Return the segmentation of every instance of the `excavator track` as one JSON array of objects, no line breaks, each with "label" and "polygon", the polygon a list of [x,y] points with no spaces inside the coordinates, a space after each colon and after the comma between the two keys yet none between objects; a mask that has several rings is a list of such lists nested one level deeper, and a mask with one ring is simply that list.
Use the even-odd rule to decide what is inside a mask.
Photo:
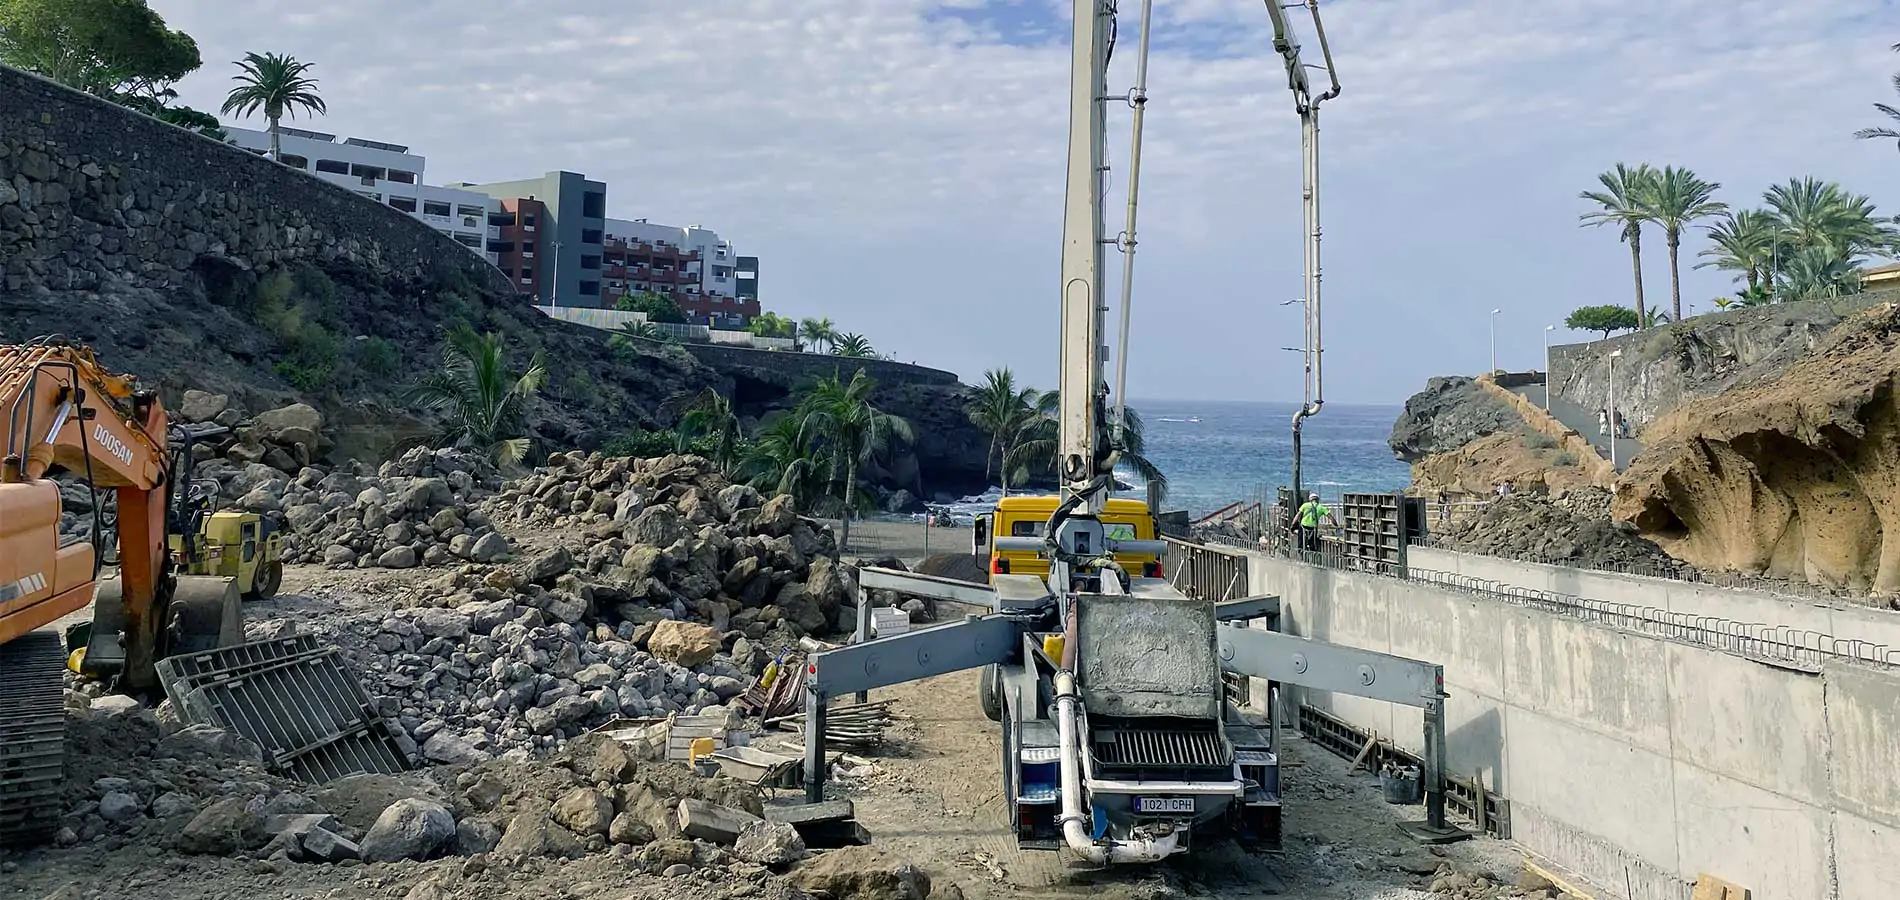
[{"label": "excavator track", "polygon": [[65,656],[60,636],[52,631],[30,633],[0,646],[0,846],[23,846],[46,842],[58,827],[65,746],[64,671]]}]

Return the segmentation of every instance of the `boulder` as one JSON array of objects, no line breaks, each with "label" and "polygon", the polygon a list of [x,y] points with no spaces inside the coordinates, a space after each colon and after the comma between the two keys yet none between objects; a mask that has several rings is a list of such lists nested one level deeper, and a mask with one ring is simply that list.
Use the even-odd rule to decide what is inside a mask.
[{"label": "boulder", "polygon": [[778,822],[759,821],[747,825],[740,831],[734,846],[734,854],[741,859],[758,865],[774,867],[788,864],[806,858],[808,852],[803,840],[792,825]]},{"label": "boulder", "polygon": [[453,765],[477,763],[490,759],[491,755],[484,751],[478,749],[466,739],[445,730],[436,733],[423,742],[422,751],[425,758],[438,764]]},{"label": "boulder", "polygon": [[909,863],[901,862],[883,850],[868,846],[853,846],[827,852],[800,865],[791,875],[791,886],[808,893],[831,897],[835,900],[926,900],[930,895],[931,882],[926,874]]},{"label": "boulder", "polygon": [[416,553],[412,547],[404,545],[392,548],[380,555],[377,560],[378,566],[382,568],[397,569],[404,569],[416,567],[418,561]]},{"label": "boulder", "polygon": [[765,821],[746,812],[695,798],[688,798],[680,801],[677,812],[677,822],[680,832],[688,836],[718,843],[730,844],[735,842],[746,828]]},{"label": "boulder", "polygon": [[417,798],[407,798],[395,802],[385,809],[370,828],[360,844],[362,859],[375,862],[390,862],[402,859],[429,859],[454,840],[457,830],[453,815],[439,803]]},{"label": "boulder", "polygon": [[576,788],[560,798],[553,806],[551,816],[555,821],[583,838],[596,835],[606,835],[614,814],[614,807],[611,801],[591,788]]},{"label": "boulder", "polygon": [[574,560],[570,552],[565,546],[558,545],[536,555],[524,565],[521,579],[526,582],[551,587],[559,576],[574,568]]},{"label": "boulder", "polygon": [[519,812],[511,819],[492,855],[512,864],[543,856],[572,857],[580,855],[581,845],[573,834],[552,821],[544,805],[539,809],[530,809]]},{"label": "boulder", "polygon": [[500,533],[491,531],[481,536],[470,546],[468,558],[477,562],[488,563],[494,562],[509,555],[510,547],[506,539]]},{"label": "boulder", "polygon": [[228,855],[262,846],[269,838],[261,811],[262,804],[255,797],[227,797],[214,803],[196,815],[179,833],[175,840],[175,848],[186,854]]},{"label": "boulder", "polygon": [[707,626],[675,620],[667,620],[656,624],[647,644],[649,652],[660,658],[688,668],[700,665],[716,655],[721,646],[720,634]]},{"label": "boulder", "polygon": [[255,743],[235,733],[209,725],[193,724],[160,739],[153,755],[161,759],[176,759],[192,762],[204,762],[225,759],[240,760],[262,765],[264,758],[262,749]]},{"label": "boulder", "polygon": [[258,414],[253,421],[253,433],[262,441],[285,445],[302,442],[308,446],[315,446],[322,431],[323,418],[320,412],[307,404],[299,403]]},{"label": "boulder", "polygon": [[229,407],[229,396],[196,390],[187,390],[184,394],[179,414],[188,422],[193,423],[210,422]]}]

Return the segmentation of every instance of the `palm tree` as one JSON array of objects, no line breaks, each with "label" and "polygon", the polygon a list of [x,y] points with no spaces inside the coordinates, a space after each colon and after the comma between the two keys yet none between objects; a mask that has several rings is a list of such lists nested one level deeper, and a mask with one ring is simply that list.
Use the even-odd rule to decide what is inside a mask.
[{"label": "palm tree", "polygon": [[695,437],[710,436],[715,440],[711,460],[724,471],[731,472],[738,460],[738,450],[743,438],[742,428],[729,399],[712,388],[708,388],[697,394],[683,396],[686,400],[673,404],[682,411],[680,419],[676,427],[678,452],[685,453]]},{"label": "palm tree", "polygon": [[526,437],[526,405],[546,382],[547,372],[540,353],[535,353],[525,371],[516,377],[507,366],[501,333],[478,334],[465,323],[458,323],[448,334],[443,368],[428,375],[407,391],[410,400],[445,416],[437,434],[439,441],[482,453],[501,466],[512,466],[525,458],[531,441]]},{"label": "palm tree", "polygon": [[[984,384],[978,387],[966,407],[966,412],[971,422],[988,433],[991,439],[986,459],[986,484],[991,474],[991,461],[1001,462],[1001,458],[1012,449],[1022,430],[1038,417],[1034,407],[1038,394],[1032,387],[1017,387],[1012,370],[1005,368],[986,371]],[[1008,479],[1005,474],[1003,481],[1004,495],[1008,490]]]},{"label": "palm tree", "polygon": [[1783,242],[1795,248],[1824,247],[1851,264],[1864,255],[1892,248],[1896,233],[1889,221],[1875,216],[1873,203],[1866,196],[1848,192],[1838,184],[1805,177],[1771,187],[1764,195],[1765,202],[1784,222]]},{"label": "palm tree", "polygon": [[1601,209],[1580,215],[1582,224],[1592,226],[1615,224],[1619,229],[1620,239],[1629,244],[1631,249],[1635,288],[1635,308],[1640,318],[1645,308],[1641,266],[1641,226],[1650,218],[1644,201],[1658,173],[1646,163],[1632,168],[1619,162],[1614,169],[1597,176],[1604,190],[1581,192],[1580,198],[1597,203]]},{"label": "palm tree", "polygon": [[289,56],[272,53],[253,53],[236,63],[242,71],[232,79],[241,83],[230,90],[221,109],[222,114],[248,116],[261,109],[269,122],[270,158],[281,163],[280,120],[286,113],[294,118],[298,108],[317,115],[327,113],[325,102],[316,90],[317,80],[304,74],[314,65]]},{"label": "palm tree", "polygon": [[1724,296],[1711,299],[1712,304],[1718,311],[1725,311],[1737,305],[1740,301],[1738,297]]},{"label": "palm tree", "polygon": [[807,509],[817,490],[818,463],[802,420],[796,413],[779,413],[762,423],[736,469],[735,478],[760,490],[790,496],[796,508]]},{"label": "palm tree", "polygon": [[1860,281],[1858,269],[1853,263],[1826,246],[1808,246],[1795,251],[1786,262],[1786,285],[1790,296],[1795,299],[1812,299],[1844,296],[1859,291]]},{"label": "palm tree", "polygon": [[[1881,126],[1861,129],[1855,132],[1856,139],[1893,139],[1900,147],[1900,130],[1892,126]],[[1900,125],[1900,109],[1886,103],[1874,103],[1875,109],[1896,123]],[[1891,80],[1895,92],[1900,94],[1900,73],[1896,73]],[[1900,53],[1900,44],[1895,44],[1891,49]]]},{"label": "palm tree", "polygon": [[877,409],[869,398],[877,384],[860,368],[848,383],[835,375],[817,381],[798,405],[803,433],[808,444],[816,447],[828,470],[828,482],[835,486],[842,482],[841,531],[837,547],[841,552],[848,549],[851,519],[859,504],[860,470],[900,443],[908,444],[915,439],[910,422]]},{"label": "palm tree", "polygon": [[1753,289],[1765,282],[1772,286],[1781,223],[1773,213],[1761,210],[1742,210],[1738,212],[1724,212],[1715,223],[1705,229],[1713,245],[1697,254],[1708,259],[1696,264],[1696,268],[1712,267],[1742,273],[1735,277],[1745,280],[1748,288]]},{"label": "palm tree", "polygon": [[815,347],[822,343],[829,349],[835,346],[837,333],[832,322],[827,316],[823,318],[806,318],[799,325],[799,337],[803,339],[808,346]]},{"label": "palm tree", "polygon": [[1726,204],[1712,199],[1721,184],[1702,180],[1691,170],[1666,165],[1647,185],[1640,198],[1647,218],[1663,228],[1669,256],[1671,281],[1672,319],[1679,322],[1682,318],[1679,273],[1679,248],[1682,229],[1687,224],[1726,211]]},{"label": "palm tree", "polygon": [[834,340],[831,351],[835,355],[852,358],[874,358],[876,354],[868,340],[863,335],[855,333],[847,333],[836,336]]},{"label": "palm tree", "polygon": [[[1057,391],[1045,391],[1040,393],[1035,404],[1036,417],[1021,430],[1017,443],[1006,455],[1006,480],[1013,478],[1020,483],[1028,480],[1034,470],[1054,471],[1060,448],[1058,417],[1061,397]],[[1128,406],[1125,410],[1125,422],[1121,437],[1123,443],[1119,459],[1152,487],[1156,500],[1165,499],[1168,491],[1167,476],[1145,455],[1145,425],[1136,407]]]}]

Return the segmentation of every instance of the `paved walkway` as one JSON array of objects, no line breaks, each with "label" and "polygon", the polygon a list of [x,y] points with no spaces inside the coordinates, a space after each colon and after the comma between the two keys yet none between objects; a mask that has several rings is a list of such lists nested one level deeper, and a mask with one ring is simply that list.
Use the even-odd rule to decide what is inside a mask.
[{"label": "paved walkway", "polygon": [[[1509,388],[1534,403],[1545,408],[1556,418],[1585,437],[1604,458],[1609,458],[1611,451],[1611,438],[1600,434],[1595,410],[1587,410],[1562,398],[1554,398],[1552,403],[1546,404],[1545,386],[1535,384]],[[1615,442],[1617,470],[1621,471],[1627,468],[1631,459],[1642,452],[1643,446],[1636,438],[1617,438]]]}]

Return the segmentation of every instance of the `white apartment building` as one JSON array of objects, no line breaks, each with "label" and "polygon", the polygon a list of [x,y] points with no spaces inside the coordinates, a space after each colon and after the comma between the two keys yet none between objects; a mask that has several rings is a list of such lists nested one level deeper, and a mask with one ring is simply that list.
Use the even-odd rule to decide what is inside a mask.
[{"label": "white apartment building", "polygon": [[[499,228],[489,225],[489,214],[500,210],[500,200],[479,192],[424,184],[425,157],[410,153],[406,146],[355,138],[338,141],[335,135],[280,126],[282,162],[418,218],[494,263],[497,256],[485,249],[488,239],[499,237]],[[269,153],[270,139],[267,131],[224,126],[233,144],[261,155]]]},{"label": "white apartment building", "polygon": [[644,219],[629,220],[608,218],[605,224],[606,235],[609,239],[632,240],[651,244],[660,243],[699,252],[699,288],[702,293],[733,297],[737,295],[736,254],[730,243],[720,238],[716,232],[696,225],[681,227],[653,224]]}]

